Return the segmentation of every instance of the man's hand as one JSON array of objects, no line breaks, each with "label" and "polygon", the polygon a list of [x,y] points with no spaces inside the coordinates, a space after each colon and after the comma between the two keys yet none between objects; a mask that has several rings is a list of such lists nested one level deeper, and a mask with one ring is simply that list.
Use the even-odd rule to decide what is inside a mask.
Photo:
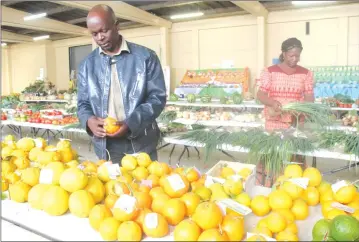
[{"label": "man's hand", "polygon": [[107,136],[112,138],[121,137],[125,135],[126,135],[126,132],[127,134],[129,128],[128,127],[124,122],[117,122],[116,125],[120,125],[121,126],[119,130],[113,134],[107,134]]},{"label": "man's hand", "polygon": [[103,126],[104,124],[104,119],[97,117],[93,116],[88,119],[87,124],[89,128],[96,137],[102,138],[106,136],[106,132]]},{"label": "man's hand", "polygon": [[273,107],[274,111],[279,112],[281,112],[282,108],[282,106],[280,102],[275,100],[274,100],[271,106]]}]

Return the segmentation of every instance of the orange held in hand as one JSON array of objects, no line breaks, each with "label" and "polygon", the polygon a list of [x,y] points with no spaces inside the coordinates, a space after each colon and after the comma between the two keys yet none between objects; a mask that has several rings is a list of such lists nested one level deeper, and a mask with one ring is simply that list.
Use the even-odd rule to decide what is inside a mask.
[{"label": "orange held in hand", "polygon": [[113,134],[117,132],[120,128],[121,126],[117,124],[117,120],[113,118],[109,117],[107,117],[104,121],[104,128],[107,134]]}]

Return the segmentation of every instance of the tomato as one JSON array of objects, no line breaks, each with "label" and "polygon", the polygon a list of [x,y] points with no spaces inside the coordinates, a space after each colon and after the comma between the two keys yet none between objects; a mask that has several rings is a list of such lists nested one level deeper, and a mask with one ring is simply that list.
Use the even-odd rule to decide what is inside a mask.
[{"label": "tomato", "polygon": [[52,121],[50,120],[45,120],[45,124],[52,124]]}]

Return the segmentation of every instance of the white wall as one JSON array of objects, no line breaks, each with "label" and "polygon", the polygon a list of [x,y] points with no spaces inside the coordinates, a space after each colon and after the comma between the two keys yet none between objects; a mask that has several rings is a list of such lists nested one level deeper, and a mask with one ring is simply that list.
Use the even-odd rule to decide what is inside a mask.
[{"label": "white wall", "polygon": [[[303,43],[304,49],[300,65],[306,66],[335,65],[359,65],[359,4],[349,4],[322,8],[304,9],[270,12],[266,23],[267,31],[265,40],[266,46],[266,61],[265,65],[271,65],[272,59],[279,56],[282,41],[290,37],[298,37]],[[233,60],[235,67],[240,68],[249,67],[252,83],[262,66],[258,66],[260,53],[257,53],[257,32],[258,28],[256,16],[244,15],[179,23],[173,24],[169,34],[169,47],[171,67],[171,90],[179,83],[187,69],[210,68],[217,67],[224,60]],[[68,88],[69,70],[68,48],[75,45],[92,44],[90,36],[52,42],[53,53],[48,47],[29,45],[17,45],[10,48],[8,56],[12,71],[10,77],[13,87],[13,91],[21,91],[25,83],[37,77],[40,66],[47,64],[49,71],[49,75],[59,89]],[[127,40],[152,48],[160,58],[163,51],[163,31],[155,27],[140,28],[120,31]],[[310,35],[305,35],[305,22],[310,22]]]}]

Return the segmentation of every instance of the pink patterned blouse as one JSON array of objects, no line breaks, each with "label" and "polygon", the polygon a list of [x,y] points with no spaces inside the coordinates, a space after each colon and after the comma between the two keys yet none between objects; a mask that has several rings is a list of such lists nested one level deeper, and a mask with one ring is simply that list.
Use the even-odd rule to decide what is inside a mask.
[{"label": "pink patterned blouse", "polygon": [[[313,94],[313,73],[307,69],[303,67],[299,66],[296,67],[296,71],[292,74],[288,74],[283,71],[278,65],[274,65],[264,69],[261,75],[260,80],[260,90],[267,93],[272,99],[279,101],[283,105],[292,102],[304,101],[304,94]],[[287,114],[275,116],[270,116],[268,112],[268,107],[266,106],[264,110],[265,120],[265,129],[269,131],[279,129],[288,129],[291,125],[293,116]]]}]

